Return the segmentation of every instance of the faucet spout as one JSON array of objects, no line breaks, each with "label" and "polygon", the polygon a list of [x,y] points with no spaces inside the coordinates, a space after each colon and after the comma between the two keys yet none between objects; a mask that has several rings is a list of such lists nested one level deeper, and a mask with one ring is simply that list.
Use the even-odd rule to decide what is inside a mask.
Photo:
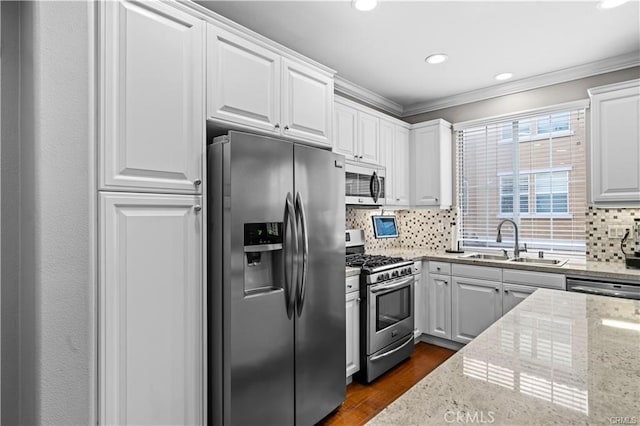
[{"label": "faucet spout", "polygon": [[511,223],[514,228],[514,258],[518,258],[521,251],[527,252],[526,243],[524,249],[520,249],[519,242],[519,231],[516,222],[510,219],[503,219],[499,224],[497,228],[497,233],[496,242],[502,242],[501,229],[504,223],[507,222]]}]

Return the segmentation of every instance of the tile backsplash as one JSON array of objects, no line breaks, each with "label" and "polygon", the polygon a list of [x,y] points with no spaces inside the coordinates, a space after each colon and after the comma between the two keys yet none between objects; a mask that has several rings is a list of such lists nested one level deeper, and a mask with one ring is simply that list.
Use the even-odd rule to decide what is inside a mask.
[{"label": "tile backsplash", "polygon": [[451,210],[423,210],[404,210],[384,211],[384,214],[394,214],[398,220],[399,238],[376,239],[374,235],[371,216],[382,214],[382,210],[355,208],[348,207],[346,211],[346,228],[364,229],[365,233],[365,245],[368,250],[391,248],[421,248],[435,250],[443,250],[450,247],[451,231],[451,223],[455,220],[456,214]]},{"label": "tile backsplash", "polygon": [[622,226],[631,230],[626,243],[622,246],[629,255],[634,251],[640,250],[640,239],[636,232],[636,224],[640,224],[634,220],[640,218],[640,208],[601,208],[589,207],[586,213],[586,244],[587,248],[586,255],[587,260],[609,262],[624,262],[624,258],[620,248],[621,238],[610,238],[609,231],[609,226]]},{"label": "tile backsplash", "polygon": [[[384,211],[384,214],[396,214],[399,230],[399,238],[376,239],[373,232],[371,215],[382,214],[382,210],[347,207],[346,212],[346,228],[364,229],[365,233],[365,243],[368,250],[391,248],[422,248],[434,250],[443,250],[450,247],[451,231],[451,223],[456,220],[456,214],[454,210],[427,210],[421,209]],[[620,247],[621,238],[609,238],[609,226],[623,226],[630,229],[630,234],[624,248],[627,253],[640,250],[640,237],[636,232],[636,225],[640,226],[640,222],[635,222],[634,219],[640,219],[640,208],[601,208],[589,207],[586,213],[586,259],[591,261],[612,262],[625,262]]]}]

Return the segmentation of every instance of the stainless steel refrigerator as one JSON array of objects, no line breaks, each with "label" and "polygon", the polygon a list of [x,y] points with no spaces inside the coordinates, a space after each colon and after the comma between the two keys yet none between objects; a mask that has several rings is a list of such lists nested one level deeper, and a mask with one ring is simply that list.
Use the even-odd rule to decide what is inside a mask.
[{"label": "stainless steel refrigerator", "polygon": [[209,357],[209,418],[211,424],[258,425],[313,425],[343,403],[345,395],[345,326],[344,157],[331,152],[278,139],[236,132],[215,139],[208,152],[209,170]]}]

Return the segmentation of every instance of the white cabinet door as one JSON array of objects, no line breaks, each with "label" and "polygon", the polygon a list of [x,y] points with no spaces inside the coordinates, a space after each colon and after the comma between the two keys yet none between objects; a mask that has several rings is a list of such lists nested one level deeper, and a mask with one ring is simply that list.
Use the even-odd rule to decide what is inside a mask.
[{"label": "white cabinet door", "polygon": [[419,337],[422,333],[424,331],[422,327],[423,322],[424,308],[423,304],[424,298],[424,284],[422,280],[422,274],[417,274],[413,276],[415,280],[414,285],[414,337]]},{"label": "white cabinet door", "polygon": [[[395,200],[393,204],[400,206],[408,206],[410,203],[409,166],[410,162],[409,143],[409,130],[396,125],[395,130],[393,150],[393,160],[392,173],[394,184],[394,194]],[[387,176],[391,175],[387,168]]]},{"label": "white cabinet door", "polygon": [[411,133],[411,185],[412,201],[415,206],[438,206],[443,209],[452,206],[452,178],[451,137],[450,124],[440,119],[415,125]]},{"label": "white cabinet door", "polygon": [[515,284],[503,283],[502,288],[503,288],[502,305],[502,314],[504,315],[516,306],[537,289],[537,287],[521,285]]},{"label": "white cabinet door", "polygon": [[132,2],[123,0],[105,2],[101,42],[104,53],[104,70],[101,80],[101,90],[103,101],[101,114],[104,125],[101,129],[99,185],[101,190],[120,190],[193,193],[200,192],[202,173],[202,158],[205,146],[203,101],[204,91],[204,26],[202,21],[161,2]]},{"label": "white cabinet door", "polygon": [[640,205],[640,79],[627,82],[590,89],[592,97],[591,112],[591,176],[592,196],[593,202],[617,202],[636,206]]},{"label": "white cabinet door", "polygon": [[395,192],[394,159],[394,148],[395,126],[393,123],[381,119],[379,124],[380,132],[380,164],[385,167],[386,171],[385,184],[385,193],[387,205],[394,205],[396,201]]},{"label": "white cabinet door", "polygon": [[452,340],[462,343],[468,343],[502,316],[501,283],[470,278],[454,277],[452,279]]},{"label": "white cabinet door", "polygon": [[357,117],[357,110],[349,106],[336,102],[334,106],[334,132],[333,151],[342,154],[348,159],[353,160],[357,160],[357,128],[358,124]]},{"label": "white cabinet door", "polygon": [[451,277],[447,275],[429,274],[427,286],[427,329],[425,333],[446,339],[451,339],[451,322],[452,318],[451,313]]},{"label": "white cabinet door", "polygon": [[221,29],[211,24],[207,24],[207,116],[224,122],[235,123],[275,134],[280,134],[281,76],[281,56],[275,52],[262,47],[246,39]]},{"label": "white cabinet door", "polygon": [[100,193],[100,259],[101,271],[99,281],[100,316],[99,321],[100,349],[99,357],[100,409],[100,424],[202,424],[204,408],[203,310],[202,305],[205,296],[202,280],[202,214],[195,207],[201,204],[200,196]]},{"label": "white cabinet door", "polygon": [[369,163],[380,164],[379,120],[380,118],[362,111],[358,111],[358,143],[359,147],[358,152],[359,156],[359,160]]},{"label": "white cabinet door", "polygon": [[360,332],[360,306],[359,291],[346,293],[346,378],[352,375],[360,369],[360,350],[359,346]]},{"label": "white cabinet door", "polygon": [[330,139],[332,134],[333,108],[333,79],[327,75],[302,64],[288,59],[283,59],[282,129],[283,135],[322,144],[330,147],[332,143]]}]

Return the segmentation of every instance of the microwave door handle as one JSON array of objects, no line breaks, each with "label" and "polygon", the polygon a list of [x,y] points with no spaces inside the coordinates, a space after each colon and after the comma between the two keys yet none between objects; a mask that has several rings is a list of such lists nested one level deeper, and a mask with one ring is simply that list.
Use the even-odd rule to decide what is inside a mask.
[{"label": "microwave door handle", "polygon": [[296,215],[296,224],[299,218],[302,241],[302,265],[299,266],[297,284],[297,312],[299,318],[301,316],[306,294],[306,287],[308,268],[308,262],[309,244],[306,215],[303,202],[299,192],[296,195],[295,205]]},{"label": "microwave door handle", "polygon": [[381,184],[380,176],[377,174],[376,173],[377,190],[376,194],[376,198],[379,199],[381,194],[382,189]]},{"label": "microwave door handle", "polygon": [[376,189],[377,177],[377,173],[374,171],[371,177],[370,184],[370,190],[371,198],[372,196],[374,202],[378,202],[378,193]]}]

